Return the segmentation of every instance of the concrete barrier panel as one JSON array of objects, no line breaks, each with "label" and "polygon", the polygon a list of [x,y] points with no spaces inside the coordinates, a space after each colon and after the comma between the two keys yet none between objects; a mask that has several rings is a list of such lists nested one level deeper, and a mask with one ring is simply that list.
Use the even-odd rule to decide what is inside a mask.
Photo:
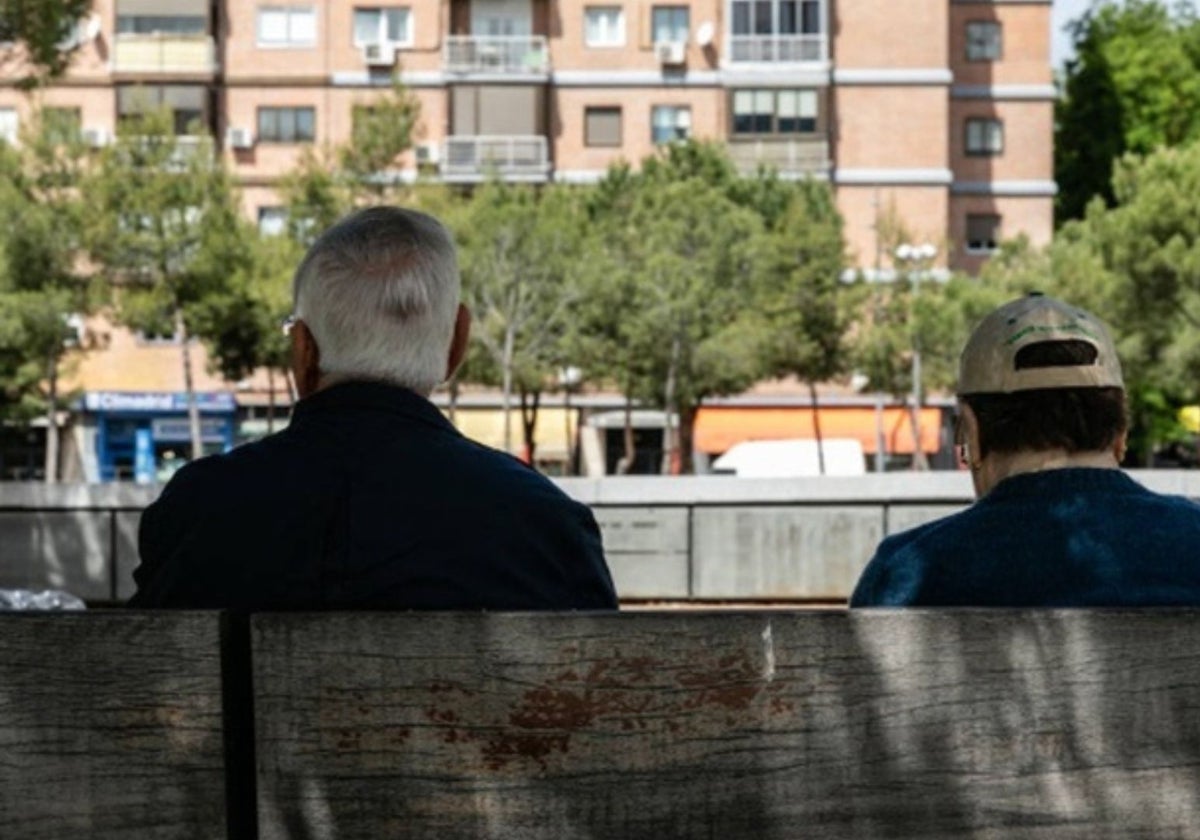
[{"label": "concrete barrier panel", "polygon": [[137,544],[137,537],[141,516],[141,511],[123,511],[116,514],[117,533],[116,537],[117,595],[120,600],[128,600],[137,590],[133,580],[133,572],[140,562]]},{"label": "concrete barrier panel", "polygon": [[846,599],[883,534],[883,513],[881,505],[852,508],[816,506],[803,508],[766,507],[696,508],[693,519],[694,597],[718,599],[768,599],[789,598]]},{"label": "concrete barrier panel", "polygon": [[892,505],[887,508],[886,523],[888,536],[902,532],[918,526],[956,513],[965,509],[967,505]]},{"label": "concrete barrier panel", "polygon": [[687,508],[647,507],[643,508],[597,508],[594,513],[602,531],[606,555],[618,594],[623,598],[654,599],[683,599],[689,596],[688,541]]},{"label": "concrete barrier panel", "polygon": [[41,589],[61,589],[87,600],[111,600],[110,535],[110,516],[108,512],[72,511],[7,511],[0,513],[0,588]]}]

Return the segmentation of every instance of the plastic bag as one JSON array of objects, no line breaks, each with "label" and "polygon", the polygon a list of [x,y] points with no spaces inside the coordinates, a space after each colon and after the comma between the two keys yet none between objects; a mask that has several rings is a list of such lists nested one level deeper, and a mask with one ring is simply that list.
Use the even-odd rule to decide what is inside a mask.
[{"label": "plastic bag", "polygon": [[76,610],[83,610],[87,607],[82,600],[72,594],[58,590],[46,590],[38,591],[26,590],[0,589],[0,611]]}]

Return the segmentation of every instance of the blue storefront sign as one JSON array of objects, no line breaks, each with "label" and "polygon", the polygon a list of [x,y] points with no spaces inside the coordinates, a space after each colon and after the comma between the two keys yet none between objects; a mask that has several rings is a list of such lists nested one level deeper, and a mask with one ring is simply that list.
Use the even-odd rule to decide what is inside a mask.
[{"label": "blue storefront sign", "polygon": [[[166,464],[174,468],[191,456],[187,394],[178,392],[148,392],[94,391],[83,394],[80,407],[95,418],[98,469],[101,481],[128,480],[149,483],[171,471],[162,469]],[[201,415],[201,436],[205,454],[228,451],[234,444],[236,404],[233,394],[225,392],[197,392],[194,399]]]}]

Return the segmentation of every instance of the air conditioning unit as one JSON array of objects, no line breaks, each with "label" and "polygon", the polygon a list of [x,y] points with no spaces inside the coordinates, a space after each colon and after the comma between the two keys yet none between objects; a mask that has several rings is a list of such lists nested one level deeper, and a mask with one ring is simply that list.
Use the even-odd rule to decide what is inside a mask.
[{"label": "air conditioning unit", "polygon": [[82,134],[82,139],[85,145],[91,148],[100,148],[109,145],[112,141],[112,134],[109,129],[102,127],[91,127],[83,129]]},{"label": "air conditioning unit", "polygon": [[227,129],[226,138],[226,143],[230,148],[238,150],[244,150],[251,149],[254,144],[254,136],[250,129],[241,127],[231,127]]},{"label": "air conditioning unit", "polygon": [[416,161],[419,166],[430,166],[437,165],[440,161],[440,146],[436,143],[420,143],[415,146],[414,152]]},{"label": "air conditioning unit", "polygon": [[395,65],[396,51],[394,45],[377,42],[367,44],[362,47],[363,59],[368,66],[385,66],[389,67]]},{"label": "air conditioning unit", "polygon": [[659,63],[663,65],[679,65],[685,63],[686,49],[686,45],[682,42],[660,42],[655,44],[654,50]]}]

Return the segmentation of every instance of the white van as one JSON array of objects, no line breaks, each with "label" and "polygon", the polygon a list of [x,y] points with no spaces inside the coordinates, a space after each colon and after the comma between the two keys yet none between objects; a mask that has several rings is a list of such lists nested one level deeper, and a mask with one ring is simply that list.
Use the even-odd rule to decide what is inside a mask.
[{"label": "white van", "polygon": [[822,474],[816,439],[802,439],[746,441],[736,444],[712,463],[713,472],[751,478],[831,476],[854,476],[866,474],[866,460],[861,442],[856,439],[833,438],[823,440],[821,444],[825,470]]}]

